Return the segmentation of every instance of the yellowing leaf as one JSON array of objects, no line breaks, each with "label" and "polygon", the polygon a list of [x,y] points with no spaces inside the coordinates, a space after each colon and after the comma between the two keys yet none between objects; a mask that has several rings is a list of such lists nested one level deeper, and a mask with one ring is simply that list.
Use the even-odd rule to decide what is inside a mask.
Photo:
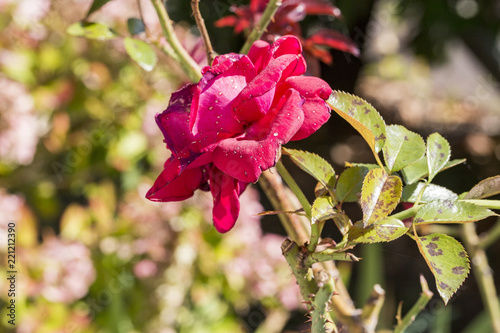
[{"label": "yellowing leaf", "polygon": [[465,197],[465,199],[481,199],[495,195],[500,193],[500,175],[485,179],[480,182],[476,185],[469,191]]},{"label": "yellowing leaf", "polygon": [[344,92],[334,91],[327,101],[327,104],[338,114],[353,126],[362,136],[368,144],[377,158],[378,160],[378,153],[381,151],[386,139],[386,127],[382,118],[372,105],[360,98]]},{"label": "yellowing leaf", "polygon": [[348,240],[352,243],[376,243],[393,241],[406,233],[408,229],[399,219],[388,217],[374,223],[364,228],[361,221],[354,224],[348,231]]},{"label": "yellowing leaf", "polygon": [[423,256],[432,272],[436,280],[436,286],[440,295],[446,304],[451,297],[462,284],[469,273],[470,268],[467,254],[462,245],[456,240],[448,235],[440,234],[431,234],[424,237],[415,237],[419,250]]},{"label": "yellowing leaf", "polygon": [[402,191],[402,183],[400,178],[396,176],[391,176],[387,174],[385,170],[378,168],[370,171],[365,178],[363,184],[360,202],[363,213],[363,222],[365,226],[367,226],[386,217],[392,212],[399,202]]},{"label": "yellowing leaf", "polygon": [[417,213],[414,218],[414,223],[422,224],[439,223],[464,223],[473,222],[487,218],[487,217],[496,215],[494,212],[486,208],[470,203],[461,201],[441,200],[435,200],[424,205]]}]

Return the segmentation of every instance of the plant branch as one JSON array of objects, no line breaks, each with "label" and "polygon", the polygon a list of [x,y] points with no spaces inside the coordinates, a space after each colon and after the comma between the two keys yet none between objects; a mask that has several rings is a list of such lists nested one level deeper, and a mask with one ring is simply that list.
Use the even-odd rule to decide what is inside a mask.
[{"label": "plant branch", "polygon": [[393,333],[401,333],[405,331],[408,327],[415,319],[419,313],[423,310],[434,294],[429,290],[428,284],[422,274],[420,277],[420,281],[422,289],[422,293],[417,301],[405,316],[401,320],[401,309],[399,308],[397,317],[398,321],[398,324],[395,329]]},{"label": "plant branch", "polygon": [[315,273],[315,279],[319,288],[312,303],[311,320],[312,323],[311,328],[311,333],[338,332],[337,328],[334,323],[329,313],[329,304],[331,299],[334,294],[334,282],[331,276],[324,269]]},{"label": "plant branch", "polygon": [[204,42],[208,65],[211,65],[216,55],[215,51],[213,49],[204,20],[199,9],[199,4],[200,0],[191,0],[191,5],[194,17],[199,30]]},{"label": "plant branch", "polygon": [[308,253],[306,258],[304,262],[306,266],[311,266],[315,263],[328,261],[332,260],[343,261],[359,261],[359,258],[354,255],[354,254],[346,252],[340,252],[337,250],[332,249],[328,249],[320,252]]},{"label": "plant branch", "polygon": [[177,58],[173,58],[178,61],[186,74],[193,83],[198,82],[201,78],[201,71],[198,65],[182,46],[176,35],[175,35],[173,26],[169,16],[162,0],[151,0],[152,3],[157,13],[159,20],[164,36],[175,54],[176,54]]},{"label": "plant branch", "polygon": [[276,12],[282,4],[282,0],[270,0],[263,14],[262,15],[260,20],[254,28],[248,37],[244,45],[240,51],[241,54],[247,54],[252,44],[260,38],[264,32],[274,16]]},{"label": "plant branch", "polygon": [[462,224],[463,238],[466,249],[470,256],[472,264],[472,271],[477,281],[483,303],[489,315],[494,332],[500,333],[500,306],[491,269],[484,249],[479,247],[480,242],[474,224]]},{"label": "plant branch", "polygon": [[363,312],[361,316],[361,319],[365,328],[367,332],[374,332],[378,321],[379,315],[383,305],[385,298],[385,291],[379,284],[375,284],[363,308]]},{"label": "plant branch", "polygon": [[486,234],[480,236],[480,240],[478,246],[483,249],[485,249],[491,245],[495,242],[500,238],[500,219],[499,219],[492,228],[485,233]]},{"label": "plant branch", "polygon": [[493,209],[500,209],[500,200],[493,200],[475,199],[462,199],[464,200],[459,200],[461,201],[471,203],[476,205]]}]

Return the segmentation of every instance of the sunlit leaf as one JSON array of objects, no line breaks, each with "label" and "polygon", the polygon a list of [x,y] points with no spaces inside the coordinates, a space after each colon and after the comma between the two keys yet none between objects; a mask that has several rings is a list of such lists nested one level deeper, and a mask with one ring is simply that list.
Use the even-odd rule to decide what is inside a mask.
[{"label": "sunlit leaf", "polygon": [[450,146],[447,140],[437,133],[433,133],[428,137],[427,142],[427,160],[429,176],[429,179],[432,180],[436,174],[440,172],[445,166],[449,159],[451,155],[451,151]]},{"label": "sunlit leaf", "polygon": [[304,212],[304,211],[302,208],[294,211],[266,211],[256,214],[258,216],[279,215],[277,214],[290,214],[305,215]]},{"label": "sunlit leaf", "polygon": [[448,235],[440,234],[431,234],[424,237],[416,237],[416,241],[419,249],[426,261],[436,280],[436,287],[441,297],[446,304],[452,296],[458,289],[462,285],[470,270],[469,260],[466,252],[461,244],[456,240]]},{"label": "sunlit leaf", "polygon": [[[421,179],[427,177],[428,173],[427,158],[422,158],[417,162],[402,169],[402,173],[406,184],[412,184]],[[455,159],[446,163],[444,167],[440,170],[442,171],[463,163],[467,160],[463,159]]]},{"label": "sunlit leaf", "polygon": [[151,71],[157,63],[157,59],[156,54],[151,46],[145,42],[133,38],[125,37],[124,42],[125,48],[130,57],[140,65],[143,69],[147,71]]},{"label": "sunlit leaf", "polygon": [[381,151],[386,139],[386,133],[385,124],[382,118],[372,105],[360,98],[343,92],[334,91],[329,98],[327,102],[333,110],[348,122],[361,134],[372,150],[375,155]]},{"label": "sunlit leaf", "polygon": [[101,23],[87,22],[78,22],[71,25],[67,28],[67,33],[74,36],[85,37],[91,39],[101,40],[105,40],[112,39],[118,36],[112,29],[105,25]]},{"label": "sunlit leaf", "polygon": [[[454,201],[458,199],[458,195],[455,193],[444,187],[432,184],[428,184],[426,187],[420,200],[421,203],[425,203],[430,202],[437,200],[449,200]],[[403,189],[401,200],[403,202],[410,202],[415,203],[421,191],[425,184],[421,182],[405,186]]]},{"label": "sunlit leaf", "polygon": [[484,219],[490,216],[496,215],[494,212],[486,208],[470,203],[461,201],[441,200],[437,200],[428,203],[421,208],[414,217],[414,223],[422,224],[437,223],[465,223],[472,222]]},{"label": "sunlit leaf", "polygon": [[402,183],[400,178],[396,176],[391,176],[387,174],[385,170],[379,168],[369,171],[364,180],[361,194],[360,203],[363,213],[363,222],[365,226],[367,226],[388,216],[394,209],[397,205],[401,196],[402,190]]},{"label": "sunlit leaf", "polygon": [[408,229],[399,219],[388,217],[374,223],[364,228],[362,221],[357,222],[349,229],[348,236],[349,242],[356,243],[376,243],[393,241],[406,233]]},{"label": "sunlit leaf", "polygon": [[335,209],[335,203],[331,197],[324,196],[316,199],[313,203],[311,210],[311,221],[313,224],[318,222],[327,220],[332,218],[337,212]]},{"label": "sunlit leaf", "polygon": [[127,26],[128,30],[131,35],[135,35],[141,33],[145,31],[145,25],[143,21],[141,19],[137,18],[129,18],[127,21]]},{"label": "sunlit leaf", "polygon": [[383,149],[383,153],[386,163],[386,165],[390,173],[401,170],[405,167],[414,163],[422,158],[426,151],[426,147],[423,139],[417,134],[399,125],[391,125],[386,127],[386,132],[387,138]]},{"label": "sunlit leaf", "polygon": [[361,190],[363,185],[363,181],[370,169],[366,167],[362,166],[355,166],[346,169],[339,177],[337,182],[336,191],[339,202],[353,202],[358,201],[361,195]]},{"label": "sunlit leaf", "polygon": [[335,172],[332,166],[325,160],[321,157],[315,154],[309,152],[291,149],[283,148],[284,153],[290,156],[291,160],[300,168],[311,175],[325,187],[328,189],[333,189],[336,180],[335,176]]},{"label": "sunlit leaf", "polygon": [[481,199],[495,195],[500,193],[500,175],[498,176],[491,177],[483,180],[477,184],[466,194],[465,199]]}]

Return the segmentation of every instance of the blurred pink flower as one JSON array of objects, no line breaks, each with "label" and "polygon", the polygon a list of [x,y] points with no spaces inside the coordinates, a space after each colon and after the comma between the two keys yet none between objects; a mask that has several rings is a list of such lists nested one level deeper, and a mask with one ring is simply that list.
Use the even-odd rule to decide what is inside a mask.
[{"label": "blurred pink flower", "polygon": [[249,183],[256,182],[262,172],[275,165],[280,156],[281,145],[293,140],[300,140],[312,134],[330,118],[330,110],[325,101],[332,91],[327,83],[318,78],[301,76],[307,70],[300,42],[294,36],[286,36],[277,40],[272,46],[262,41],[255,42],[247,55],[233,53],[217,57],[212,66],[203,68],[203,76],[199,83],[185,86],[172,95],[168,108],[155,118],[163,134],[168,148],[173,154],[166,162],[163,170],[145,197],[153,201],[179,201],[191,197],[196,189],[211,190],[214,202],[213,213],[214,225],[219,232],[227,232],[234,226],[240,210],[239,197]]},{"label": "blurred pink flower", "polygon": [[0,157],[3,162],[26,165],[31,163],[35,154],[39,138],[45,129],[46,123],[35,114],[33,98],[29,94],[24,85],[6,78],[0,75],[0,106]]},{"label": "blurred pink flower", "polygon": [[40,292],[46,299],[52,302],[70,303],[83,297],[87,294],[89,288],[95,279],[96,275],[89,249],[81,243],[64,241],[56,237],[52,237],[44,242],[41,246],[39,250],[36,263],[42,271],[42,279],[40,285]]}]

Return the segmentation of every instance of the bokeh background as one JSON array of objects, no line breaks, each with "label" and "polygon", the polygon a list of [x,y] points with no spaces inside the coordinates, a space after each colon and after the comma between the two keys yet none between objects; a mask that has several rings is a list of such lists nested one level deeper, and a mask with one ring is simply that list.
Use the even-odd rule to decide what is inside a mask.
[{"label": "bokeh background", "polygon": [[[17,307],[16,328],[8,324],[4,305],[9,301],[4,268],[0,274],[1,331],[34,332],[301,332],[307,329],[305,311],[292,275],[281,255],[280,245],[285,236],[277,218],[255,216],[261,211],[273,209],[255,185],[242,195],[242,212],[235,229],[221,237],[211,225],[211,196],[198,192],[193,198],[181,203],[152,203],[143,198],[168,156],[153,117],[167,106],[170,94],[188,80],[176,65],[158,52],[158,65],[148,73],[127,57],[121,37],[110,41],[90,40],[66,34],[68,26],[84,18],[91,0],[0,0],[0,267],[6,268],[7,223],[16,222]],[[351,37],[361,50],[361,57],[331,49],[332,65],[308,58],[309,73],[324,78],[333,88],[355,93],[372,102],[388,123],[399,123],[425,137],[437,130],[451,142],[453,158],[467,158],[467,162],[439,176],[435,181],[459,193],[469,190],[477,181],[500,173],[500,4],[496,1],[455,0],[439,1],[336,1],[343,18],[310,15],[301,22],[304,37],[319,27],[333,29]],[[388,292],[378,328],[391,329],[399,301],[406,312],[421,293],[417,276],[422,273],[433,286],[432,276],[412,240],[404,238],[389,244],[364,246],[355,253],[366,259],[356,264],[339,263],[342,276],[359,308],[376,282]],[[411,326],[408,332],[490,332],[474,277],[470,276],[446,308],[436,296]],[[331,162],[339,173],[347,162],[373,162],[369,148],[348,124],[334,115],[314,136],[289,146],[316,152]],[[245,39],[230,28],[215,28],[214,21],[231,14],[230,5],[244,5],[245,1],[204,1],[200,6],[216,51],[222,53],[238,51]],[[168,8],[182,42],[200,63],[205,61],[188,1],[168,0]],[[126,37],[126,19],[139,16],[138,1],[113,0],[89,18],[106,24]],[[151,34],[159,34],[160,29],[149,1],[141,0],[143,14]],[[305,192],[313,199],[314,181],[284,160]],[[487,249],[493,271],[500,272],[499,243]],[[479,231],[488,230],[496,220],[479,222]],[[327,227],[323,235],[339,239],[333,227]],[[360,211],[353,205],[349,212],[354,220]]]}]

